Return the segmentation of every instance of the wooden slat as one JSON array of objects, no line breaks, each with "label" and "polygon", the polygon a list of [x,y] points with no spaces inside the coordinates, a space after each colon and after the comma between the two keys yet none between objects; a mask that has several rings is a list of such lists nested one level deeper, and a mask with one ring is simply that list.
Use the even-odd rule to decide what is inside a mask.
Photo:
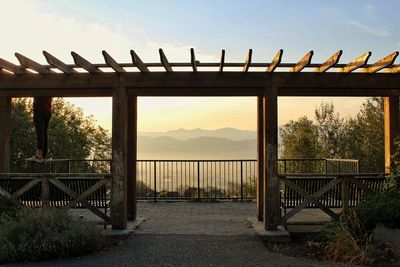
[{"label": "wooden slat", "polygon": [[131,58],[132,56],[132,61],[141,72],[150,72],[150,71],[140,58],[134,51],[135,50],[130,50]]},{"label": "wooden slat", "polygon": [[123,67],[122,67],[117,63],[115,59],[114,59],[104,50],[103,49],[102,53],[106,63],[108,65],[115,71],[118,73],[121,73],[126,72]]},{"label": "wooden slat", "polygon": [[77,197],[68,203],[69,204],[65,206],[68,208],[72,208],[75,205],[83,200],[87,200],[85,199],[92,194],[102,186],[108,182],[108,179],[102,179],[98,181],[92,186],[87,190]]},{"label": "wooden slat", "polygon": [[316,72],[322,73],[325,72],[333,66],[338,63],[343,51],[341,50],[340,50],[334,54],[329,58],[319,67],[314,70]]},{"label": "wooden slat", "polygon": [[34,186],[39,182],[42,180],[40,179],[33,179],[33,180],[26,184],[22,187],[16,192],[11,195],[11,198],[15,199],[22,195],[23,194]]},{"label": "wooden slat", "polygon": [[371,52],[367,52],[354,60],[339,70],[339,72],[348,73],[349,73],[365,65],[370,57],[371,56]]},{"label": "wooden slat", "polygon": [[393,52],[393,53],[378,61],[371,66],[365,69],[365,72],[372,73],[374,73],[384,68],[393,64],[395,60],[399,53],[398,51]]},{"label": "wooden slat", "polygon": [[391,73],[400,73],[400,64],[398,64],[390,68],[386,68],[386,72]]},{"label": "wooden slat", "polygon": [[277,67],[280,63],[282,58],[283,53],[283,49],[280,49],[275,56],[271,63],[266,70],[268,72],[273,72]]},{"label": "wooden slat", "polygon": [[3,69],[7,70],[19,75],[20,74],[28,73],[25,69],[6,60],[0,58],[0,68]]},{"label": "wooden slat", "polygon": [[43,55],[44,55],[47,61],[51,66],[55,67],[63,72],[67,74],[74,73],[78,72],[76,71],[71,67],[66,64],[52,55],[46,51],[43,51]]},{"label": "wooden slat", "polygon": [[[60,181],[56,179],[50,179],[49,181],[61,190],[75,199],[76,198],[79,196],[78,194],[63,183]],[[110,221],[110,217],[106,215],[88,202],[89,201],[83,200],[81,202],[82,204],[96,215],[105,221],[109,222]]]},{"label": "wooden slat", "polygon": [[222,50],[221,54],[221,58],[220,63],[219,72],[223,72],[224,65],[225,61],[225,50]]},{"label": "wooden slat", "polygon": [[15,55],[20,63],[23,67],[31,69],[41,74],[44,74],[55,73],[52,71],[48,68],[26,57],[18,53],[15,53]]},{"label": "wooden slat", "polygon": [[197,72],[197,64],[195,56],[195,53],[193,48],[190,49],[191,55],[191,61],[193,72]]},{"label": "wooden slat", "polygon": [[99,68],[95,66],[91,63],[82,57],[78,54],[72,51],[71,54],[74,60],[75,64],[84,69],[90,73],[100,73],[102,72]]},{"label": "wooden slat", "polygon": [[243,72],[248,72],[249,68],[251,64],[252,58],[252,49],[249,49],[248,52],[246,59],[246,60],[245,64],[243,68]]},{"label": "wooden slat", "polygon": [[160,47],[159,52],[160,56],[160,60],[162,64],[167,72],[173,72],[173,70],[169,62],[162,49]]},{"label": "wooden slat", "polygon": [[311,63],[311,60],[313,55],[313,51],[312,50],[306,54],[292,69],[292,72],[299,72],[305,68],[305,67]]}]

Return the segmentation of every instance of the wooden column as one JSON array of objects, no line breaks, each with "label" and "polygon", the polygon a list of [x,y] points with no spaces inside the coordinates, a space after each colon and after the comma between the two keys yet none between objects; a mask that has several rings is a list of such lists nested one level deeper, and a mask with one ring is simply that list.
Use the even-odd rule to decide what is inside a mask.
[{"label": "wooden column", "polygon": [[277,230],[277,227],[280,221],[280,199],[279,192],[278,169],[278,126],[277,117],[278,113],[277,106],[277,89],[274,85],[265,89],[265,97],[263,97],[264,121],[264,129],[263,133],[264,137],[264,208],[264,226],[266,230]]},{"label": "wooden column", "polygon": [[257,130],[258,158],[257,156],[258,162],[258,168],[257,173],[258,171],[257,190],[257,217],[258,221],[263,221],[263,213],[264,209],[263,207],[264,197],[263,193],[264,187],[263,189],[264,171],[264,137],[263,133],[264,129],[263,102],[263,95],[257,97]]},{"label": "wooden column", "polygon": [[10,164],[10,151],[11,129],[11,97],[0,97],[0,123],[1,127],[0,136],[0,173],[5,173],[9,172]]},{"label": "wooden column", "polygon": [[129,96],[128,101],[128,161],[127,170],[128,174],[127,187],[127,204],[128,212],[127,216],[129,221],[135,221],[137,214],[136,186],[136,182],[137,152],[137,96]]},{"label": "wooden column", "polygon": [[127,183],[128,169],[127,165],[128,161],[127,159],[128,143],[127,132],[128,134],[128,101],[126,88],[113,88],[112,114],[112,170],[111,193],[111,219],[112,229],[126,229],[127,223]]},{"label": "wooden column", "polygon": [[390,174],[391,169],[392,157],[395,152],[395,147],[394,143],[395,139],[400,133],[400,127],[399,104],[399,97],[384,97],[384,116],[385,138],[385,172]]}]

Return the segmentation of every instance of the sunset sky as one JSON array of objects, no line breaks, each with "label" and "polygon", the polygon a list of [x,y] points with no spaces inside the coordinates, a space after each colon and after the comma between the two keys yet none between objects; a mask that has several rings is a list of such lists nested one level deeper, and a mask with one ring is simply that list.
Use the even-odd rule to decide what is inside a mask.
[{"label": "sunset sky", "polygon": [[[43,0],[39,1],[17,0],[0,0],[0,23],[3,27],[0,45],[0,57],[16,63],[14,52],[19,52],[41,63],[46,63],[41,51],[46,50],[67,63],[73,62],[70,52],[75,51],[92,62],[103,63],[102,50],[106,50],[120,62],[131,62],[129,50],[134,49],[145,62],[159,62],[158,48],[163,48],[170,62],[190,61],[190,47],[195,48],[197,58],[203,62],[218,62],[221,49],[226,49],[226,62],[243,62],[249,48],[253,48],[253,62],[270,62],[278,49],[284,49],[283,62],[296,62],[310,50],[314,50],[313,62],[320,63],[339,49],[344,50],[341,62],[347,62],[368,51],[372,52],[370,63],[400,49],[400,30],[397,23],[400,6],[398,1],[343,1],[250,1],[217,0],[185,1],[161,0],[157,1],[99,0]],[[172,97],[168,98],[139,98],[139,131],[163,131],[179,128],[199,128],[210,129],[229,127],[252,130],[256,129],[256,98],[183,98]],[[313,110],[323,101],[332,101],[343,116],[354,115],[360,108],[362,98],[279,98],[279,124],[283,124],[302,115],[313,117]],[[99,124],[109,129],[111,124],[111,99],[78,99],[67,100],[83,108],[86,115],[93,114]]]}]

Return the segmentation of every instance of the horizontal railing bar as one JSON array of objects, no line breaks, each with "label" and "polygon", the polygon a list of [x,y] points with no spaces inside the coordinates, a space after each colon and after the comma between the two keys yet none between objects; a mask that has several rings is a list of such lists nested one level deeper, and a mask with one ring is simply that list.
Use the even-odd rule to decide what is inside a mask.
[{"label": "horizontal railing bar", "polygon": [[34,178],[41,177],[58,178],[62,178],[66,179],[71,178],[81,178],[85,179],[96,178],[100,178],[104,177],[108,178],[112,176],[112,174],[110,173],[0,173],[0,179],[9,178],[9,177],[18,178]]},{"label": "horizontal railing bar", "polygon": [[278,174],[278,178],[295,177],[305,177],[303,178],[312,177],[339,177],[337,176],[344,177],[348,176],[359,177],[377,176],[381,176],[383,177],[387,175],[388,174],[382,173],[325,173],[321,174],[315,173],[290,173],[288,174]]}]

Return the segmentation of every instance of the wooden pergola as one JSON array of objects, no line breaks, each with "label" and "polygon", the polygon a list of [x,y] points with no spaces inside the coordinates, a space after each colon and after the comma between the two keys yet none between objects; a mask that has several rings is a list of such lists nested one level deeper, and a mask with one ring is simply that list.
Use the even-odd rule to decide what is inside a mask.
[{"label": "wooden pergola", "polygon": [[0,173],[9,172],[11,121],[11,97],[49,96],[60,97],[90,97],[107,96],[112,97],[112,170],[111,193],[111,222],[113,229],[126,229],[127,220],[136,220],[136,176],[137,96],[256,96],[258,100],[258,171],[257,218],[264,221],[265,230],[276,230],[280,222],[280,203],[277,167],[278,151],[277,137],[278,131],[277,114],[278,116],[277,101],[279,96],[385,96],[385,155],[387,171],[390,171],[391,159],[394,148],[394,138],[400,131],[399,123],[400,65],[393,65],[399,52],[395,52],[373,64],[368,63],[371,52],[366,53],[346,64],[338,63],[343,51],[339,51],[322,63],[312,63],[313,50],[309,52],[296,63],[281,63],[283,50],[279,50],[271,62],[259,63],[252,62],[252,50],[250,49],[244,62],[238,63],[225,63],[225,53],[223,49],[220,62],[204,63],[197,60],[193,49],[190,50],[190,62],[169,62],[162,49],[159,49],[160,63],[144,63],[134,51],[130,51],[132,62],[126,63],[119,63],[103,50],[105,63],[93,64],[76,53],[71,52],[75,64],[66,64],[47,52],[43,52],[48,64],[40,64],[18,53],[14,53],[20,64],[16,65],[0,58],[0,124],[2,128],[0,135]]}]

